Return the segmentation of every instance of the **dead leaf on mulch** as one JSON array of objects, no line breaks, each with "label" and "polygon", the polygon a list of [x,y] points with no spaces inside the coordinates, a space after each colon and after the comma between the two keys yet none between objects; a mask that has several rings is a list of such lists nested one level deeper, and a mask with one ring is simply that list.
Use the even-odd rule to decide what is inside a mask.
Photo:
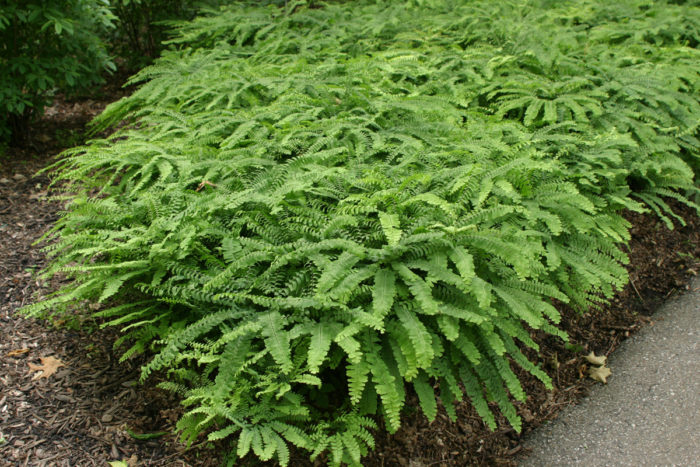
[{"label": "dead leaf on mulch", "polygon": [[587,361],[593,365],[601,366],[605,365],[607,357],[603,355],[599,356],[596,356],[594,351],[584,357]]},{"label": "dead leaf on mulch", "polygon": [[36,380],[42,378],[48,378],[54,374],[59,367],[65,366],[65,364],[60,360],[52,356],[47,357],[40,357],[41,365],[37,365],[30,363],[27,363],[31,371],[38,371],[32,378],[32,380]]},{"label": "dead leaf on mulch", "polygon": [[132,455],[129,459],[124,460],[120,460],[108,462],[108,465],[112,467],[136,467],[138,464],[138,458],[136,455]]},{"label": "dead leaf on mulch", "polygon": [[27,348],[23,348],[21,349],[16,349],[11,351],[6,354],[7,357],[14,357],[27,353],[31,349]]},{"label": "dead leaf on mulch", "polygon": [[588,370],[589,372],[589,376],[594,380],[601,382],[605,384],[607,383],[607,379],[611,374],[611,370],[605,366],[599,367],[592,367]]}]

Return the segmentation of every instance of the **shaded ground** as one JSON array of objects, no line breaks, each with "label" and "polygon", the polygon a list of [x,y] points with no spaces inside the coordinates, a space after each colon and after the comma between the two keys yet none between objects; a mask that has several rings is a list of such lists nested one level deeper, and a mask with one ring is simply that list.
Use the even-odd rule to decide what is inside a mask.
[{"label": "shaded ground", "polygon": [[[87,323],[80,330],[56,329],[15,316],[16,309],[31,301],[34,293],[48,288],[32,276],[46,262],[43,253],[31,244],[49,228],[62,206],[44,199],[48,178],[32,176],[62,148],[79,142],[83,125],[105,106],[100,100],[86,99],[68,102],[61,99],[35,128],[30,149],[12,149],[0,162],[0,385],[0,465],[102,466],[115,459],[131,460],[131,465],[190,465],[197,466],[220,465],[218,451],[196,445],[188,450],[170,434],[147,440],[138,440],[127,432],[148,433],[172,430],[180,411],[177,401],[155,387],[156,380],[144,386],[137,385],[139,360],[118,364],[110,348],[117,336]],[[418,412],[405,414],[403,427],[395,436],[377,433],[377,449],[364,460],[366,466],[414,466],[513,465],[515,457],[522,452],[521,436],[554,417],[566,406],[572,405],[596,383],[586,379],[582,352],[574,353],[552,338],[539,334],[545,364],[557,387],[550,393],[530,377],[524,380],[530,398],[518,408],[524,420],[524,434],[517,434],[502,421],[499,430],[490,433],[467,403],[458,407],[459,420],[452,424],[443,413],[431,424]],[[634,225],[630,254],[631,282],[605,310],[580,315],[564,308],[563,326],[585,350],[608,355],[621,341],[653,319],[649,315],[666,299],[687,287],[689,277],[697,274],[700,254],[700,222],[695,212],[674,204],[688,221],[688,226],[670,231],[655,216],[632,214],[628,217]],[[65,364],[50,378],[32,379],[38,374],[30,370],[28,363],[39,364],[39,357],[55,356]],[[295,453],[291,465],[310,465],[304,454]],[[121,90],[104,88],[102,100],[114,99]]]}]

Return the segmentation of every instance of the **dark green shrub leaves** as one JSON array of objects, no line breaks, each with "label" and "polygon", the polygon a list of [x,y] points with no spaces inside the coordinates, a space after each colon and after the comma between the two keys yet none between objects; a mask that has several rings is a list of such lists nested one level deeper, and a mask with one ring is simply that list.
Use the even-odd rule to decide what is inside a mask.
[{"label": "dark green shrub leaves", "polygon": [[100,0],[1,0],[0,5],[0,96],[0,143],[11,136],[20,141],[26,137],[27,126],[31,118],[41,114],[55,90],[72,91],[84,89],[101,81],[100,74],[106,69],[114,70],[114,64],[109,60],[101,36],[107,30],[113,27],[113,17],[105,3]]}]

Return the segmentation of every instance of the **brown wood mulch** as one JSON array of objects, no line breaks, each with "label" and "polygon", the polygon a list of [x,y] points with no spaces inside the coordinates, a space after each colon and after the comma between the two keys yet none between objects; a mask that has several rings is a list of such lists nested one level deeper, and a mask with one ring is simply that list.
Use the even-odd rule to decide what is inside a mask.
[{"label": "brown wood mulch", "polygon": [[[133,466],[221,465],[223,443],[210,448],[200,442],[189,449],[179,443],[174,435],[168,434],[144,440],[131,435],[172,431],[180,412],[177,400],[155,387],[156,381],[138,385],[140,360],[119,364],[111,346],[118,335],[113,331],[103,331],[87,320],[81,329],[56,328],[17,316],[16,309],[32,301],[34,294],[56,285],[40,283],[33,274],[45,264],[45,257],[38,247],[32,245],[55,221],[62,206],[44,199],[48,178],[33,175],[49,163],[62,146],[78,143],[84,123],[123,91],[112,86],[99,100],[58,101],[35,128],[30,149],[11,148],[0,162],[0,394],[0,466],[106,466],[109,461],[122,460]],[[432,424],[416,410],[406,410],[401,430],[392,436],[377,432],[377,448],[362,461],[369,466],[413,466],[513,465],[522,453],[521,437],[556,416],[558,412],[585,396],[594,382],[585,378],[583,352],[573,353],[558,340],[542,335],[536,335],[542,347],[540,359],[555,382],[555,390],[548,391],[531,377],[523,376],[529,399],[518,407],[524,422],[523,433],[517,434],[501,419],[498,430],[490,433],[468,403],[458,406],[459,420],[452,424],[442,411]],[[687,289],[688,278],[700,271],[700,220],[694,211],[674,203],[674,207],[689,223],[670,232],[654,215],[629,214],[633,238],[629,250],[631,281],[604,310],[579,314],[563,307],[563,326],[584,350],[607,355],[641,326],[654,325],[653,311],[666,299]],[[27,365],[40,363],[40,357],[57,357],[64,365],[47,379]],[[294,453],[290,465],[311,465],[303,453]]]}]

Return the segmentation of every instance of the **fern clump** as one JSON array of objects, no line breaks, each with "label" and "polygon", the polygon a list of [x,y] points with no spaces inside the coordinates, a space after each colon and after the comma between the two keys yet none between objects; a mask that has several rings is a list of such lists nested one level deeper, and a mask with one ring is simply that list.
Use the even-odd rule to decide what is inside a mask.
[{"label": "fern clump", "polygon": [[428,419],[436,417],[439,401],[454,419],[454,403],[466,396],[489,427],[496,427],[495,408],[519,431],[521,423],[512,401],[526,397],[512,366],[519,366],[550,386],[549,376],[523,354],[524,348],[538,349],[530,334],[536,328],[565,339],[552,298],[583,308],[601,303],[626,282],[624,245],[630,238],[621,210],[652,208],[671,223],[666,196],[688,203],[697,192],[692,168],[698,165],[698,9],[659,2],[625,1],[608,6],[595,2],[464,2],[436,0],[390,3],[363,1],[313,8],[236,5],[180,26],[171,44],[178,46],[132,79],[141,89],[109,107],[95,122],[98,129],[129,122],[112,136],[68,151],[57,165],[57,178],[73,200],[50,234],[53,261],[44,274],[67,274],[73,281],[56,295],[27,309],[32,314],[53,313],[86,299],[107,305],[95,314],[123,331],[124,358],[143,352],[153,355],[142,377],[163,369],[189,411],[177,425],[189,441],[206,431],[211,440],[234,437],[238,456],[249,453],[288,464],[290,443],[335,463],[357,464],[374,442],[370,432],[380,421],[391,433],[399,428],[407,387],[413,388]]}]

